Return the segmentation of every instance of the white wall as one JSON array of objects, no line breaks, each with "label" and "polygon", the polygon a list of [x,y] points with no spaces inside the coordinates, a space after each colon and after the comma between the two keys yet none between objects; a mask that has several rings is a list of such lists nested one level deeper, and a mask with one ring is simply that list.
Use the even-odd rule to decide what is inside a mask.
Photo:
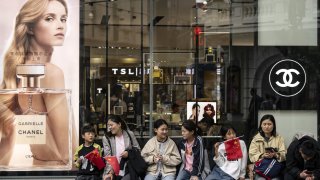
[{"label": "white wall", "polygon": [[286,148],[288,148],[289,145],[292,140],[293,136],[298,132],[303,132],[312,133],[317,140],[317,131],[318,127],[317,118],[317,111],[313,110],[260,110],[258,114],[258,121],[259,119],[258,125],[259,125],[261,117],[266,114],[272,114],[275,118],[277,131],[283,138],[284,136]]}]

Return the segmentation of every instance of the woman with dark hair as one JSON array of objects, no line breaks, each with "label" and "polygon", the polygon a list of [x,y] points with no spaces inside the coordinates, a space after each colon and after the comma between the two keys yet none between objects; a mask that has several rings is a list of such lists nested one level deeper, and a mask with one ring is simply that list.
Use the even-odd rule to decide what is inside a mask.
[{"label": "woman with dark hair", "polygon": [[[276,124],[275,119],[273,115],[267,114],[262,117],[259,124],[258,133],[254,136],[249,148],[249,157],[252,163],[254,163],[258,161],[259,160],[266,158],[275,158],[279,161],[277,162],[281,162],[285,161],[286,155],[286,148],[284,142],[284,138],[276,133]],[[256,174],[255,177],[256,180],[262,179],[266,179]],[[266,148],[273,149],[272,151],[266,151]],[[279,179],[279,177],[275,177],[277,178],[271,178],[274,180]]]},{"label": "woman with dark hair", "polygon": [[[215,155],[213,159],[215,161],[216,165],[211,172],[211,174],[205,179],[208,180],[218,180],[222,179],[227,180],[233,180],[235,179],[244,180],[245,178],[247,162],[247,149],[245,144],[243,140],[239,140],[239,142],[242,154],[242,158],[235,159],[231,160],[228,160],[227,155],[226,147],[224,143],[222,142],[218,142],[214,144]],[[223,125],[220,130],[220,134],[224,141],[230,140],[236,138],[236,130],[230,125]]]},{"label": "woman with dark hair", "polygon": [[168,125],[166,121],[162,119],[159,119],[154,122],[154,131],[156,135],[148,141],[142,150],[141,154],[145,161],[147,162],[148,166],[146,174],[145,180],[152,180],[156,179],[167,180],[175,180],[176,166],[181,163],[181,158],[177,147],[175,143],[172,139],[168,137]]},{"label": "woman with dark hair", "polygon": [[182,157],[182,164],[178,175],[177,180],[182,180],[187,179],[194,180],[198,180],[202,179],[201,175],[204,168],[204,151],[203,142],[201,137],[197,135],[197,127],[195,123],[191,120],[187,120],[182,124],[182,128],[181,128],[183,139],[179,144],[180,153]]},{"label": "woman with dark hair", "polygon": [[211,104],[207,104],[204,108],[204,112],[203,117],[201,121],[204,121],[209,126],[213,125],[214,123],[215,110],[213,105]]},{"label": "woman with dark hair", "polygon": [[[131,147],[135,147],[140,150],[140,147],[134,134],[132,131],[128,130],[127,126],[120,116],[113,115],[109,115],[107,124],[108,128],[108,131],[102,140],[103,144],[103,149],[105,157],[106,156],[116,156],[117,160],[120,165],[124,163],[124,164],[123,168],[120,167],[120,171],[119,176],[123,176],[122,177],[123,180],[130,179],[130,176],[127,171],[123,172],[122,170],[128,170],[128,168],[126,168],[127,164],[128,156],[128,150],[133,148]],[[115,175],[111,165],[107,163],[107,164],[104,171],[103,179],[111,178],[112,179]]]},{"label": "woman with dark hair", "polygon": [[209,130],[212,126],[213,124],[214,126],[214,121],[215,111],[214,106],[211,104],[207,104],[204,108],[204,112],[203,117],[199,123],[198,124],[198,125],[202,132],[206,132],[204,133],[208,134]]}]

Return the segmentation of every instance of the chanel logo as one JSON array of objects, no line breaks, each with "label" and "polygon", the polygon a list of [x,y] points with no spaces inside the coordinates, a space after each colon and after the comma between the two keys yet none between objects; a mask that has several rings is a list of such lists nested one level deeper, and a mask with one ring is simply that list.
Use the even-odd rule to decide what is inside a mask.
[{"label": "chanel logo", "polygon": [[292,82],[293,78],[292,73],[294,73],[298,75],[301,73],[295,69],[281,69],[276,72],[277,76],[278,75],[281,73],[283,73],[283,80],[284,84],[283,84],[278,81],[276,81],[276,84],[281,87],[295,87],[301,83],[298,81],[296,81],[293,85]]},{"label": "chanel logo", "polygon": [[303,66],[296,61],[290,59],[286,59],[278,62],[273,65],[270,71],[269,76],[269,82],[272,89],[278,94],[282,96],[289,97],[294,96],[301,92],[303,89],[306,83],[306,74],[304,69]]}]

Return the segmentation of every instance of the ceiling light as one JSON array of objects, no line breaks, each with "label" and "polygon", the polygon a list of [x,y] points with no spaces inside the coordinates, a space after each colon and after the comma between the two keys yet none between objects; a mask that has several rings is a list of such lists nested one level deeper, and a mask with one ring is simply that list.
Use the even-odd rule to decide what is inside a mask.
[{"label": "ceiling light", "polygon": [[93,19],[94,15],[93,12],[89,12],[88,16],[89,16],[90,19]]}]

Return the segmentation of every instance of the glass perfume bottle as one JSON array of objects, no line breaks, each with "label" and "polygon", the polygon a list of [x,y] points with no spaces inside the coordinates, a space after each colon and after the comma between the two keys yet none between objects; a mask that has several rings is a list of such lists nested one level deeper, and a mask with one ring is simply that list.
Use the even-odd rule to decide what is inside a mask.
[{"label": "glass perfume bottle", "polygon": [[[45,77],[45,64],[22,64],[16,66],[16,72],[18,89],[6,89],[0,90],[0,111],[2,118],[0,115],[0,146],[7,148],[7,157],[0,159],[0,169],[13,170],[66,170],[72,168],[72,119],[73,121],[71,102],[71,90],[42,88],[40,85],[41,79]],[[5,151],[0,147],[0,152]],[[5,115],[8,117],[3,117]]]}]

